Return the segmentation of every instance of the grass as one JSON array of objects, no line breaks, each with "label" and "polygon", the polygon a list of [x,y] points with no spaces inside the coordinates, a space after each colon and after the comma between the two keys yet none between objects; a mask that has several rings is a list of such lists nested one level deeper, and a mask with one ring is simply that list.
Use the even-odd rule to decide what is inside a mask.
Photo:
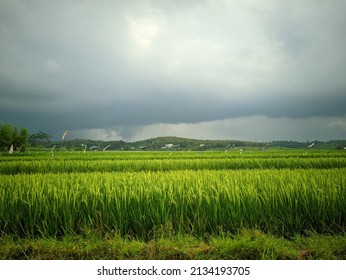
[{"label": "grass", "polygon": [[225,157],[219,153],[219,157],[183,158],[176,156],[176,158],[146,158],[140,159],[136,158],[120,159],[111,159],[107,157],[96,159],[85,157],[80,157],[79,159],[69,158],[50,158],[42,159],[32,158],[31,160],[23,158],[16,157],[17,160],[5,160],[0,163],[0,174],[6,174],[10,175],[21,174],[53,173],[57,174],[62,173],[118,172],[147,172],[192,170],[196,171],[201,170],[228,170],[273,169],[321,169],[346,168],[346,158],[340,157],[321,158],[309,157],[297,157],[289,158],[285,157],[271,158],[242,156],[236,157]]},{"label": "grass", "polygon": [[319,232],[339,233],[345,229],[346,203],[346,168],[327,170],[248,170],[230,171],[218,170],[196,171],[142,172],[92,173],[28,174],[6,175],[1,176],[3,186],[0,190],[0,227],[4,234],[16,234],[20,237],[49,237],[81,232],[86,230],[115,231],[122,236],[129,235],[133,237],[149,240],[155,236],[155,232],[162,227],[170,226],[174,233],[184,233],[201,236],[205,233],[217,235],[219,231],[235,233],[244,228],[257,228],[265,232],[290,236],[312,230]]},{"label": "grass", "polygon": [[311,152],[303,156],[301,151],[280,152],[255,152],[235,153],[213,152],[198,153],[176,152],[170,154],[163,152],[56,153],[54,158],[46,154],[5,155],[0,157],[0,258],[5,259],[340,259],[345,258],[346,200],[346,154],[342,152]]},{"label": "grass", "polygon": [[123,238],[117,235],[103,237],[97,234],[81,235],[68,235],[59,240],[53,238],[31,239],[19,239],[8,236],[0,238],[0,259],[5,260],[102,260],[110,259],[115,260],[150,260],[243,260],[346,260],[346,235],[323,235],[311,233],[307,236],[298,235],[289,240],[279,236],[269,235],[257,230],[246,230],[236,235],[228,236],[210,236],[207,240],[188,235],[178,235],[172,238],[162,236],[148,242],[127,238]]}]

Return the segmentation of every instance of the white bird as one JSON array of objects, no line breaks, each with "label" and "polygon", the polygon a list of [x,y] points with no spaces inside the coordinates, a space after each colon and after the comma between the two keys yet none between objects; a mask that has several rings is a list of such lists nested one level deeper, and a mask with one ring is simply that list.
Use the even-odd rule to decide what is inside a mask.
[{"label": "white bird", "polygon": [[314,143],[312,143],[312,144],[307,147],[310,148],[314,146]]},{"label": "white bird", "polygon": [[63,141],[64,139],[68,132],[69,131],[65,130],[61,138]]},{"label": "white bird", "polygon": [[12,144],[9,150],[9,154],[12,154],[14,150],[13,144]]},{"label": "white bird", "polygon": [[235,147],[235,145],[234,143],[231,147],[231,144],[230,144],[226,146],[225,153],[229,151],[227,150],[229,150]]},{"label": "white bird", "polygon": [[86,144],[82,144],[80,145],[84,147],[84,152],[82,153],[85,153],[87,148],[87,145]]},{"label": "white bird", "polygon": [[107,145],[109,146],[107,146],[102,150],[104,151],[112,145]]},{"label": "white bird", "polygon": [[52,157],[54,157],[54,152],[53,154],[54,148],[57,146],[55,145],[54,145],[51,150]]}]

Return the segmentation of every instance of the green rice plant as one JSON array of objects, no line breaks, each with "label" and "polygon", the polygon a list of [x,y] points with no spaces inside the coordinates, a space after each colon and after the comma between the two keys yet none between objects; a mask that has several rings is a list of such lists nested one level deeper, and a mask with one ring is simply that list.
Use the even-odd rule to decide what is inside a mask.
[{"label": "green rice plant", "polygon": [[326,159],[322,158],[252,158],[248,157],[228,158],[223,158],[218,158],[184,159],[181,158],[175,159],[168,158],[164,159],[127,159],[117,160],[107,159],[93,160],[81,158],[77,160],[75,159],[51,159],[23,161],[19,160],[15,161],[8,161],[0,162],[0,174],[23,174],[46,173],[66,173],[113,172],[134,172],[149,171],[153,172],[162,171],[187,170],[231,170],[254,169],[321,169],[346,168],[346,158],[330,158]]},{"label": "green rice plant", "polygon": [[265,232],[288,236],[309,231],[336,233],[345,232],[346,200],[346,168],[339,169],[254,169],[234,170],[187,170],[131,172],[52,173],[1,175],[0,198],[0,229],[3,234],[13,234],[21,237],[52,236],[57,237],[72,233],[79,234],[88,231],[95,231],[103,233],[115,232],[123,236],[130,236],[147,240],[154,237],[161,229],[168,229],[172,233],[187,233],[199,236],[224,232],[236,233],[244,229],[259,229]]}]

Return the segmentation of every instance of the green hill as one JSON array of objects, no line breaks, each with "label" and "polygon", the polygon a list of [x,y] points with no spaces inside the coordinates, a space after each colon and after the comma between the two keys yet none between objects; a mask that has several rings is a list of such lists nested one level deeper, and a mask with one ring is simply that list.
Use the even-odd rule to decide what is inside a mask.
[{"label": "green hill", "polygon": [[32,148],[50,148],[55,145],[60,149],[85,150],[83,149],[92,150],[137,150],[154,150],[158,151],[167,150],[179,150],[183,151],[194,150],[227,150],[250,149],[255,150],[274,149],[306,149],[311,145],[310,149],[344,150],[346,146],[346,140],[334,140],[326,142],[317,141],[309,142],[285,141],[257,142],[234,140],[217,140],[193,139],[170,136],[158,137],[132,142],[126,142],[121,140],[115,141],[108,141],[81,139],[58,141],[32,142],[30,143]]}]

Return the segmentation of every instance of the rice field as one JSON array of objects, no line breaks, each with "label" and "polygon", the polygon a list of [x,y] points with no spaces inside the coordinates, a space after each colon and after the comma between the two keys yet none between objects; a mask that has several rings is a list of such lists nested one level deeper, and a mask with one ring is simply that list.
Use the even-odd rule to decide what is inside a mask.
[{"label": "rice field", "polygon": [[342,151],[338,152],[314,151],[307,153],[300,151],[283,151],[261,152],[205,152],[201,153],[191,152],[98,152],[80,153],[76,152],[44,153],[0,156],[0,234],[28,238],[51,237],[58,238],[71,234],[82,234],[86,232],[113,233],[142,240],[150,240],[163,232],[170,235],[189,234],[199,237],[209,236],[218,236],[228,233],[235,234],[244,229],[253,229],[272,234],[288,237],[309,232],[332,234],[344,233],[346,228],[346,153]]}]

